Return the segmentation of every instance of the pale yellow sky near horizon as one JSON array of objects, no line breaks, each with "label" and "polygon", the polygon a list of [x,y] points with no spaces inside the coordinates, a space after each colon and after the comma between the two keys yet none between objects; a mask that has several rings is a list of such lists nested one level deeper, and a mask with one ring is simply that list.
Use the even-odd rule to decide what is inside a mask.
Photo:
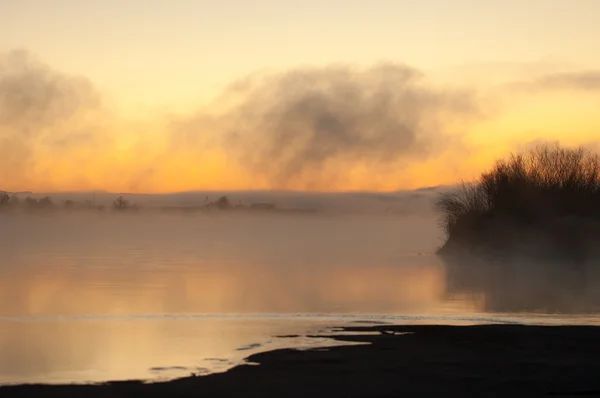
[{"label": "pale yellow sky near horizon", "polygon": [[[448,182],[472,177],[501,153],[530,141],[546,139],[574,143],[588,143],[600,140],[600,55],[597,40],[600,35],[600,0],[556,0],[508,1],[474,0],[370,1],[178,0],[114,0],[96,1],[56,0],[0,0],[0,54],[23,48],[60,75],[87,77],[103,98],[103,110],[71,119],[59,131],[77,131],[69,140],[86,129],[94,130],[93,145],[57,149],[46,142],[58,140],[49,131],[44,138],[25,142],[27,160],[16,159],[26,171],[18,175],[0,174],[0,189],[60,190],[98,188],[154,192],[195,189],[235,188],[360,189],[386,190]],[[427,83],[440,89],[457,88],[470,91],[482,106],[479,118],[445,118],[439,128],[461,134],[461,142],[424,157],[399,164],[397,174],[367,159],[355,146],[348,147],[359,161],[350,165],[336,163],[340,153],[320,154],[319,162],[277,182],[230,155],[228,145],[213,146],[197,155],[188,141],[174,152],[168,136],[181,120],[194,119],[193,131],[210,129],[211,123],[197,124],[198,115],[233,82],[259,70],[268,74],[315,68],[320,83],[333,78],[321,71],[332,64],[367,69],[384,62],[404,64],[423,72]],[[4,134],[0,125],[0,145],[23,141],[21,124]],[[327,168],[327,178],[313,178],[316,168]],[[374,143],[368,157],[378,157]],[[301,159],[314,159],[313,154],[303,153]],[[561,76],[548,84],[547,76]],[[267,93],[265,87],[251,95]],[[360,89],[373,87],[361,82]],[[504,84],[517,83],[518,89]],[[283,164],[292,167],[287,157]]]}]

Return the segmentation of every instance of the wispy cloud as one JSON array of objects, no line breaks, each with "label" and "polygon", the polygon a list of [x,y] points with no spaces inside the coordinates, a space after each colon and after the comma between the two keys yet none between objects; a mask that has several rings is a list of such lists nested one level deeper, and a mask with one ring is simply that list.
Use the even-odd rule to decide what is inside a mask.
[{"label": "wispy cloud", "polygon": [[[219,130],[216,142],[238,163],[252,172],[268,179],[274,187],[287,187],[291,182],[308,187],[321,187],[335,180],[335,176],[327,175],[327,168],[335,164],[335,169],[344,179],[344,165],[359,164],[372,168],[382,164],[423,160],[447,146],[452,138],[450,132],[444,130],[444,120],[459,118],[466,120],[479,114],[477,102],[471,92],[447,91],[428,85],[420,72],[404,65],[388,64],[360,70],[345,66],[291,70],[284,73],[251,76],[232,85],[221,99],[232,106],[211,123]],[[187,143],[198,132],[206,131],[207,115],[200,111],[197,116],[179,125],[177,139],[184,137]]]},{"label": "wispy cloud", "polygon": [[3,161],[3,166],[0,170],[0,174],[4,182],[16,179],[27,179],[33,172],[36,152],[45,150],[54,152],[65,151],[74,146],[93,146],[98,136],[98,120],[89,120],[89,114],[100,110],[100,95],[86,78],[68,76],[52,69],[38,60],[25,50],[18,50],[0,56],[0,157]]},{"label": "wispy cloud", "polygon": [[600,90],[600,70],[584,70],[586,71],[569,72],[555,73],[549,74],[526,81],[521,81],[509,84],[510,87],[536,91],[551,90],[572,90],[595,91]]},{"label": "wispy cloud", "polygon": [[[435,84],[415,68],[400,64],[382,64],[362,69],[346,65],[295,69],[272,73],[254,73],[233,83],[210,105],[185,116],[139,120],[123,125],[117,114],[107,111],[102,95],[86,77],[71,76],[53,69],[25,51],[19,50],[0,56],[0,157],[4,164],[0,171],[0,184],[33,190],[43,182],[45,190],[58,169],[78,184],[100,188],[105,184],[132,191],[159,190],[161,183],[183,171],[189,180],[208,175],[233,172],[245,189],[257,181],[262,187],[327,190],[347,185],[356,169],[360,175],[357,181],[386,181],[418,165],[440,163],[448,173],[476,149],[464,139],[472,124],[499,116],[511,99],[506,93],[515,88],[525,95],[532,90],[554,90],[561,89],[596,90],[600,88],[600,72],[554,73],[514,83],[483,97],[479,96],[478,89],[451,89]],[[188,189],[203,188],[203,181],[186,182]],[[223,168],[216,172],[211,166],[217,163]],[[85,165],[95,161],[93,171]],[[495,102],[494,95],[505,100]],[[492,116],[485,111],[493,108]]]}]

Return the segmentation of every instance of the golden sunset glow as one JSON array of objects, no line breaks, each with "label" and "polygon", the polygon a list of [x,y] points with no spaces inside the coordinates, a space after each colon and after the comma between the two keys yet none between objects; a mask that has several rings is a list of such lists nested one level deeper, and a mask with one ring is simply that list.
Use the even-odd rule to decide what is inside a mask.
[{"label": "golden sunset glow", "polygon": [[[515,2],[494,2],[494,7],[472,0],[459,0],[450,8],[441,0],[423,2],[353,2],[351,6],[337,1],[292,3],[227,1],[220,4],[181,1],[176,7],[162,1],[90,4],[68,0],[53,4],[34,0],[0,4],[0,95],[0,154],[7,165],[0,173],[1,191],[41,191],[102,190],[153,193],[195,190],[277,189],[329,191],[363,190],[386,191],[448,183],[474,178],[500,156],[535,141],[560,141],[566,145],[593,144],[600,136],[599,97],[600,56],[589,48],[594,43],[595,16],[600,12],[600,3],[585,0],[575,4],[559,0],[526,4]],[[523,37],[533,28],[544,34]],[[523,16],[537,14],[536,23]],[[568,12],[577,7],[577,17]]]}]

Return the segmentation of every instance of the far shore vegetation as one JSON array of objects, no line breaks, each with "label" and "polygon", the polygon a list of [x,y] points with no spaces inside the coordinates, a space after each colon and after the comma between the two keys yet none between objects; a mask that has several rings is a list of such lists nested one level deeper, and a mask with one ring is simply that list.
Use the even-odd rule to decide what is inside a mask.
[{"label": "far shore vegetation", "polygon": [[121,195],[116,196],[110,205],[98,204],[91,200],[77,201],[69,199],[59,202],[55,202],[50,196],[36,197],[32,194],[23,194],[0,192],[0,212],[32,212],[55,211],[73,211],[120,212],[124,213],[135,212],[143,210],[151,211],[174,212],[215,211],[240,210],[267,211],[273,211],[277,210],[275,204],[269,203],[258,203],[244,204],[239,201],[235,204],[230,200],[228,196],[221,196],[214,200],[210,200],[207,196],[203,202],[190,206],[172,206],[150,207],[145,208],[128,200],[125,196]]},{"label": "far shore vegetation", "polygon": [[505,159],[499,160],[491,170],[484,172],[476,182],[460,184],[456,190],[443,194],[436,205],[442,216],[441,225],[447,236],[446,242],[439,250],[440,255],[469,254],[473,253],[497,255],[525,254],[537,258],[579,260],[588,259],[591,252],[600,253],[600,171],[600,156],[584,147],[564,148],[557,143],[552,145],[544,144],[520,153],[514,153]]}]

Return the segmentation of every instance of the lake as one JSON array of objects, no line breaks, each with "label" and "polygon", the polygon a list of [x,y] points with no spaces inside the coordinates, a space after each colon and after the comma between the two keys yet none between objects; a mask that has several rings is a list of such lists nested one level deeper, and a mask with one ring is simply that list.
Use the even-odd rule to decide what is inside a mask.
[{"label": "lake", "polygon": [[[54,214],[0,214],[0,383],[47,382],[51,383],[82,382],[137,378],[158,380],[226,370],[254,352],[281,347],[307,348],[335,344],[325,337],[331,327],[357,322],[430,323],[477,323],[502,322],[599,324],[597,275],[538,272],[532,267],[493,268],[445,265],[434,253],[443,238],[432,215],[281,215],[203,214],[181,215],[143,214]],[[315,339],[306,335],[320,333],[324,337]]]}]

